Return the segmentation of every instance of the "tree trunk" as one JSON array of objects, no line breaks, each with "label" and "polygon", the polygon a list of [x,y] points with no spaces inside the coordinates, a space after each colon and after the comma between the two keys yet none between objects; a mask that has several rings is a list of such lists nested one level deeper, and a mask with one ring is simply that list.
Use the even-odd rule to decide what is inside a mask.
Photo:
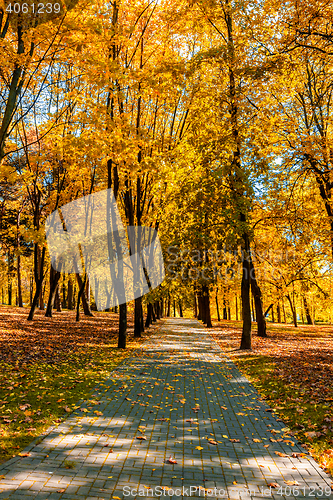
[{"label": "tree trunk", "polygon": [[280,325],[281,322],[281,309],[279,301],[277,304],[277,320]]},{"label": "tree trunk", "polygon": [[174,298],[173,303],[173,307],[174,317],[176,317],[176,302]]},{"label": "tree trunk", "polygon": [[250,281],[251,283],[250,274],[249,251],[249,242],[248,235],[244,233],[243,237],[244,243],[244,248],[242,248],[242,273],[241,292],[241,296],[243,316],[243,322],[242,335],[240,349],[250,350],[252,347],[251,324],[250,292]]},{"label": "tree trunk", "polygon": [[217,318],[220,323],[220,314],[219,310],[218,295],[218,289],[216,289],[215,301],[216,303]]},{"label": "tree trunk", "polygon": [[81,280],[81,285],[79,289],[77,302],[76,307],[76,321],[77,323],[80,319],[80,305],[81,297],[83,297],[84,291],[84,290],[86,283],[87,275],[85,275],[84,281]]},{"label": "tree trunk", "polygon": [[141,318],[141,333],[143,333],[145,328],[144,327],[144,319],[143,312],[142,299],[141,302],[141,308],[140,312]]},{"label": "tree trunk", "polygon": [[[87,316],[93,316],[93,314],[91,311],[90,304],[88,303],[86,295],[84,289],[83,290],[81,294],[82,304],[82,305],[84,313]],[[79,273],[75,273],[76,278],[79,288],[80,291],[82,287],[82,282],[83,284],[81,277]]]},{"label": "tree trunk", "polygon": [[227,320],[227,307],[225,297],[223,299],[223,320]]},{"label": "tree trunk", "polygon": [[45,316],[48,317],[52,317],[52,313],[54,305],[56,293],[57,288],[58,290],[58,285],[61,274],[59,271],[55,271],[51,264],[50,269],[50,289],[48,301]]},{"label": "tree trunk", "polygon": [[34,258],[35,268],[35,278],[36,288],[34,297],[32,303],[28,318],[29,321],[33,320],[34,315],[38,302],[41,293],[44,276],[43,271],[45,255],[46,248],[43,246],[41,257],[42,258],[38,259],[38,246],[39,245],[35,244]]},{"label": "tree trunk", "polygon": [[134,301],[134,337],[136,338],[140,338],[141,336],[141,297],[137,297]]},{"label": "tree trunk", "polygon": [[266,338],[267,336],[265,315],[263,311],[262,296],[261,290],[257,282],[256,276],[251,254],[250,253],[249,259],[251,278],[251,290],[255,305],[255,313],[257,324],[257,334],[259,337]]},{"label": "tree trunk", "polygon": [[74,306],[73,301],[73,285],[72,280],[69,276],[68,281],[68,286],[67,301],[67,305],[69,310],[73,310]]},{"label": "tree trunk", "polygon": [[271,309],[272,319],[272,323],[275,323],[274,311],[274,307],[273,305]]},{"label": "tree trunk", "polygon": [[313,323],[310,312],[309,308],[305,295],[303,297],[303,301],[304,307],[307,323],[309,325],[313,325]]},{"label": "tree trunk", "polygon": [[19,307],[23,307],[22,289],[21,274],[21,258],[20,254],[18,254],[17,259],[17,281],[18,299],[18,305]]},{"label": "tree trunk", "polygon": [[160,319],[159,301],[155,301],[154,303],[154,307],[155,311],[156,319]]},{"label": "tree trunk", "polygon": [[152,318],[152,322],[156,322],[157,321],[156,318],[153,304],[151,304],[151,310]]},{"label": "tree trunk", "polygon": [[236,292],[235,299],[235,307],[236,321],[238,321],[238,301],[237,294]]},{"label": "tree trunk", "polygon": [[118,348],[126,349],[126,341],[127,321],[127,305],[128,304],[124,303],[119,305],[119,329],[118,344]]},{"label": "tree trunk", "polygon": [[284,324],[288,323],[287,322],[286,319],[286,315],[284,301],[283,296],[282,298],[282,307],[284,320]]},{"label": "tree trunk", "polygon": [[297,327],[297,317],[295,308],[293,306],[292,300],[289,294],[285,296],[288,299],[290,306],[292,314],[294,326]]},{"label": "tree trunk", "polygon": [[199,291],[197,295],[198,310],[198,314],[197,318],[198,320],[202,320],[203,315],[202,308],[202,298],[201,291]]},{"label": "tree trunk", "polygon": [[60,295],[59,282],[58,285],[56,289],[55,300],[55,307],[58,313],[62,311]]},{"label": "tree trunk", "polygon": [[183,317],[183,313],[181,300],[178,301],[179,310],[179,314],[181,318]]},{"label": "tree trunk", "polygon": [[167,317],[170,317],[171,313],[171,303],[170,294],[168,297],[167,312]]},{"label": "tree trunk", "polygon": [[207,327],[210,328],[212,327],[211,316],[210,309],[210,305],[209,288],[207,285],[203,285],[202,288],[202,295],[204,303],[204,313],[205,319],[204,321]]},{"label": "tree trunk", "polygon": [[152,322],[152,304],[150,303],[148,304],[147,305],[147,314],[145,323],[145,327],[148,328]]}]

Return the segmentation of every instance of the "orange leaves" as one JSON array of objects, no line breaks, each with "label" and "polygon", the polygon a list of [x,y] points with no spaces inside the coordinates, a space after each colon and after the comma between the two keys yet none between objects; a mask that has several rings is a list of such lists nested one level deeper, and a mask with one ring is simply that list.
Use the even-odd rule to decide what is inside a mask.
[{"label": "orange leaves", "polygon": [[275,450],[275,454],[281,457],[288,457],[288,455],[284,453],[276,451]]},{"label": "orange leaves", "polygon": [[177,462],[174,458],[173,459],[171,455],[168,460],[168,463],[173,464],[177,464]]},{"label": "orange leaves", "polygon": [[218,444],[215,440],[211,439],[209,439],[208,442],[209,443],[213,445],[217,445]]}]

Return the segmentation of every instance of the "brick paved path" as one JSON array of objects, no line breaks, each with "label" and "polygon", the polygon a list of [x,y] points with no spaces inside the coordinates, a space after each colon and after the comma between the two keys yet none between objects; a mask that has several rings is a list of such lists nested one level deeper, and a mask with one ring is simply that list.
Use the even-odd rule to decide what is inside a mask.
[{"label": "brick paved path", "polygon": [[[0,499],[61,499],[65,500],[143,498],[186,498],[190,495],[196,497],[240,499],[333,498],[330,488],[331,480],[309,456],[294,459],[291,454],[305,452],[290,435],[286,434],[283,422],[276,420],[256,391],[227,358],[198,322],[185,319],[168,319],[137,355],[128,359],[111,374],[110,378],[96,389],[90,401],[55,429],[50,431],[39,444],[34,443],[26,449],[32,455],[25,458],[15,457],[0,468]],[[270,488],[268,483],[278,483],[281,488]],[[170,456],[176,460],[178,464],[167,463]],[[65,468],[70,461],[72,468]]]}]

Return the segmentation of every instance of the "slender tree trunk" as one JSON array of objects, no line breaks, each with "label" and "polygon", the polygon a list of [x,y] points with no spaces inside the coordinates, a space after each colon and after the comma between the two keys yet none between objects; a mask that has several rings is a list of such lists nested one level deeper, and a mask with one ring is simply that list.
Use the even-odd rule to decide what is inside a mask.
[{"label": "slender tree trunk", "polygon": [[305,295],[303,297],[303,301],[304,307],[307,323],[309,325],[313,325],[313,322],[311,317],[309,308]]},{"label": "slender tree trunk", "polygon": [[61,312],[62,310],[61,303],[60,294],[59,283],[56,289],[55,300],[55,305],[57,312]]},{"label": "slender tree trunk", "polygon": [[160,319],[159,303],[160,302],[156,301],[154,303],[154,307],[156,319]]},{"label": "slender tree trunk", "polygon": [[145,323],[145,327],[148,328],[152,322],[152,304],[150,303],[148,304],[147,305],[147,314]]},{"label": "slender tree trunk", "polygon": [[55,271],[50,265],[50,289],[48,301],[45,316],[48,317],[52,317],[52,313],[54,305],[55,300],[56,292],[61,274],[59,271]]},{"label": "slender tree trunk", "polygon": [[30,300],[29,303],[30,307],[32,306],[33,298],[33,277],[34,276],[30,275],[30,292],[29,296]]},{"label": "slender tree trunk", "polygon": [[213,327],[211,319],[210,306],[209,287],[207,285],[203,285],[202,288],[202,293],[204,304],[205,315],[205,319],[204,321],[207,327],[209,328]]},{"label": "slender tree trunk", "polygon": [[[86,295],[84,289],[83,290],[81,294],[82,304],[82,305],[84,313],[87,316],[93,316],[93,314],[91,311],[90,304],[88,303]],[[75,273],[76,278],[79,288],[79,290],[81,290],[82,284],[82,279],[79,273]]]},{"label": "slender tree trunk", "polygon": [[282,297],[281,299],[282,303],[282,307],[284,320],[284,324],[288,323],[287,322],[286,319],[286,315],[284,302],[284,298]]},{"label": "slender tree trunk", "polygon": [[62,304],[63,308],[65,308],[66,310],[67,306],[66,294],[65,279],[63,275],[62,288]]},{"label": "slender tree trunk", "polygon": [[73,301],[73,285],[72,280],[69,276],[68,281],[68,285],[67,302],[67,306],[69,310],[72,310],[74,308]]},{"label": "slender tree trunk", "polygon": [[220,323],[220,314],[219,310],[218,295],[218,288],[216,289],[215,300],[216,304],[217,318]]},{"label": "slender tree trunk", "polygon": [[[44,300],[44,295],[42,286],[41,286],[39,298],[39,309],[42,311],[44,311],[45,307]],[[41,263],[41,256],[39,246],[38,248],[38,258],[39,266],[41,266],[40,261]]]},{"label": "slender tree trunk", "polygon": [[277,304],[277,320],[280,325],[281,322],[281,309],[279,301]]},{"label": "slender tree trunk", "polygon": [[126,341],[127,321],[127,304],[125,303],[119,305],[119,329],[118,344],[118,348],[122,348],[125,349],[126,347]]},{"label": "slender tree trunk", "polygon": [[249,251],[249,244],[248,235],[244,233],[243,237],[244,243],[244,247],[242,250],[242,271],[241,294],[242,304],[243,318],[243,322],[242,337],[241,342],[240,349],[250,350],[252,347],[251,324],[250,292],[250,274]]},{"label": "slender tree trunk", "polygon": [[8,299],[8,305],[12,305],[12,262],[12,257],[9,251],[8,252],[8,266],[7,279]]},{"label": "slender tree trunk", "polygon": [[85,275],[84,281],[81,280],[81,285],[78,293],[78,297],[76,307],[76,321],[77,323],[80,319],[80,303],[84,293],[84,289],[86,284],[87,275]]},{"label": "slender tree trunk", "polygon": [[18,299],[18,305],[19,307],[23,307],[22,289],[21,274],[21,258],[20,254],[18,254],[17,259],[17,281]]},{"label": "slender tree trunk", "polygon": [[173,303],[173,307],[174,317],[176,317],[176,301],[174,298]]},{"label": "slender tree trunk", "polygon": [[272,318],[272,322],[275,323],[274,311],[274,307],[273,305],[271,310]]},{"label": "slender tree trunk", "polygon": [[179,314],[181,318],[183,317],[183,313],[181,300],[178,301],[179,310]]},{"label": "slender tree trunk", "polygon": [[201,291],[199,291],[197,295],[198,311],[197,319],[200,320],[202,320],[203,316],[202,299]]},{"label": "slender tree trunk", "polygon": [[255,273],[255,269],[253,263],[251,253],[249,259],[251,278],[251,288],[252,296],[254,300],[255,308],[255,315],[257,323],[257,335],[260,337],[265,338],[267,337],[266,322],[264,311],[263,312],[262,295],[261,290],[258,284]]},{"label": "slender tree trunk", "polygon": [[156,318],[153,304],[151,304],[151,310],[152,318],[152,322],[156,322],[157,320]]},{"label": "slender tree trunk", "polygon": [[226,301],[225,297],[223,297],[223,320],[227,320],[227,308]]},{"label": "slender tree trunk", "polygon": [[145,328],[144,327],[144,319],[143,312],[142,299],[141,302],[141,312],[140,310],[141,316],[141,333],[143,333]]},{"label": "slender tree trunk", "polygon": [[238,321],[238,301],[237,294],[236,292],[235,299],[235,307],[236,321]]},{"label": "slender tree trunk", "polygon": [[39,261],[38,256],[38,246],[39,245],[35,244],[35,250],[34,254],[35,258],[35,280],[36,288],[28,318],[29,321],[33,320],[34,315],[39,299],[42,288],[43,281],[44,277],[43,271],[45,255],[46,248],[43,246],[41,257]]},{"label": "slender tree trunk", "polygon": [[294,326],[297,327],[297,317],[295,308],[293,306],[292,300],[289,294],[285,296],[287,298],[290,305],[291,310],[293,319]]},{"label": "slender tree trunk", "polygon": [[140,338],[141,336],[141,297],[139,297],[134,300],[134,337],[136,338]]},{"label": "slender tree trunk", "polygon": [[168,295],[167,311],[167,317],[170,317],[171,313],[171,302],[170,295]]}]

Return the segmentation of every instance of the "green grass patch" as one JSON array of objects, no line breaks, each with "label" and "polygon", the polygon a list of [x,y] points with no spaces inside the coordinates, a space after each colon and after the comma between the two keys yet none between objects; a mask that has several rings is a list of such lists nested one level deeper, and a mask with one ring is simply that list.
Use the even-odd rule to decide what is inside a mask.
[{"label": "green grass patch", "polygon": [[88,399],[92,394],[92,389],[100,382],[107,378],[110,372],[114,368],[138,346],[134,345],[129,347],[124,351],[109,345],[82,345],[74,354],[69,352],[63,360],[58,360],[54,363],[36,362],[25,364],[0,363],[0,463],[16,455],[37,436],[51,425],[59,423],[73,411],[78,401]]}]

